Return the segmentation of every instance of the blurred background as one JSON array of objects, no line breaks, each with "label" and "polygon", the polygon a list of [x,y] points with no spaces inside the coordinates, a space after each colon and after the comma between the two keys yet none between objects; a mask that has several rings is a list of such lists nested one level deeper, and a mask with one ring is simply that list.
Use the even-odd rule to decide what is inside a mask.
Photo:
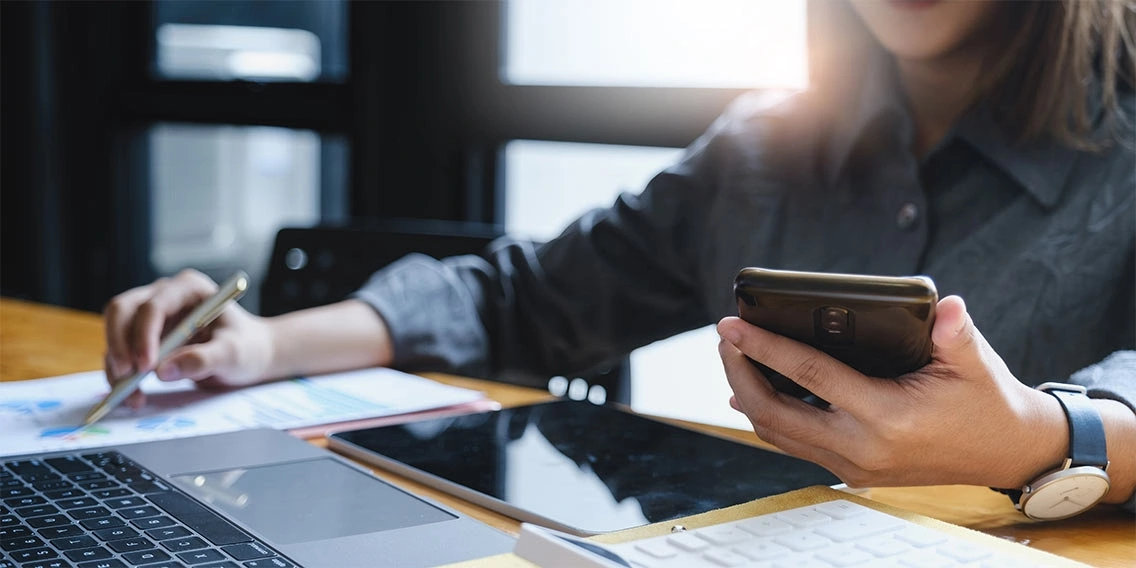
[{"label": "blurred background", "polygon": [[[256,286],[264,276],[276,231],[283,227],[350,225],[389,218],[472,222],[535,239],[551,238],[579,212],[610,203],[619,191],[639,191],[652,175],[673,161],[737,95],[750,88],[802,88],[808,83],[808,30],[813,28],[806,0],[553,0],[348,2],[343,0],[134,0],[127,2],[0,2],[2,162],[0,169],[0,294],[96,312],[115,293],[191,266],[221,280],[238,267],[250,272],[255,286],[241,304],[257,312]],[[631,356],[632,405],[643,412],[749,428],[726,404],[729,393],[716,351],[717,337],[709,327],[641,349]]]}]

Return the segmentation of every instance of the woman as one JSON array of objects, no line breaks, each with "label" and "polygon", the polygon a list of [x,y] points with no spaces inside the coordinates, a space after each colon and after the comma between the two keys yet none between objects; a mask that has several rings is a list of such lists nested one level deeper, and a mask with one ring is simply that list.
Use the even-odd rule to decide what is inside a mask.
[{"label": "woman", "polygon": [[[831,47],[816,54],[819,75],[806,92],[747,94],[639,195],[622,195],[611,208],[587,213],[547,244],[502,240],[493,245],[489,259],[408,257],[376,274],[351,300],[266,320],[232,308],[203,343],[183,348],[156,368],[160,377],[231,385],[372,365],[495,376],[519,372],[547,376],[584,370],[660,338],[720,320],[721,354],[734,395],[730,403],[749,417],[759,435],[790,453],[818,462],[852,485],[967,483],[1015,489],[1056,467],[1073,446],[1061,399],[1029,387],[1054,379],[1089,386],[1091,412],[1104,426],[1111,485],[1103,501],[1123,504],[1136,490],[1136,332],[1133,328],[1136,249],[1136,163],[1131,150],[1133,9],[1128,3],[1072,0],[1062,3],[895,1],[844,3],[815,3],[838,28]],[[943,294],[933,335],[935,359],[925,368],[891,383],[863,377],[822,354],[729,317],[736,313],[730,283],[741,266],[879,274],[928,274]],[[107,305],[108,377],[152,367],[162,327],[216,288],[208,279],[191,272],[120,294]],[[774,392],[745,356],[761,361],[832,403],[825,411]]]}]

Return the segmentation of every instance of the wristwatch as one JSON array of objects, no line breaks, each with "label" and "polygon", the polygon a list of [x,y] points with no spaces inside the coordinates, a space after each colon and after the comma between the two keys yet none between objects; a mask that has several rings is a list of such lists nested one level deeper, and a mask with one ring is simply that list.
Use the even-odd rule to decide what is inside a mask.
[{"label": "wristwatch", "polygon": [[1103,423],[1099,413],[1087,395],[1084,386],[1050,382],[1035,387],[1057,398],[1067,416],[1069,425],[1069,454],[1060,467],[1044,474],[1018,490],[1006,490],[1018,509],[1032,520],[1059,520],[1077,515],[1093,507],[1108,493],[1110,486],[1106,442]]}]

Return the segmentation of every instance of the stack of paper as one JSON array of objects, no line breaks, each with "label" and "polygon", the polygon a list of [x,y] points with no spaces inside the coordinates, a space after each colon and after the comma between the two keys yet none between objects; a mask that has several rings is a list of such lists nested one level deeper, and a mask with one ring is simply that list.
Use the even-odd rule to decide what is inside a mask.
[{"label": "stack of paper", "polygon": [[286,429],[299,436],[315,436],[326,431],[373,425],[426,415],[474,411],[497,407],[482,392],[445,385],[428,379],[388,369],[378,368],[295,379],[221,392],[197,389],[191,380],[164,382],[151,373],[140,386],[147,395],[147,406],[137,411],[121,405],[93,426],[80,426],[87,411],[110,391],[102,370],[36,380],[0,383],[0,456],[64,449],[72,449],[180,437],[258,427]]}]

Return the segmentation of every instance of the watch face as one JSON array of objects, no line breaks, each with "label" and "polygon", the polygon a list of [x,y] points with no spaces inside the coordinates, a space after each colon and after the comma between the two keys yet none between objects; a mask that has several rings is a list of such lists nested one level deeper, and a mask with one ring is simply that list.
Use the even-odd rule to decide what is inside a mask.
[{"label": "watch face", "polygon": [[1056,520],[1076,515],[1094,506],[1109,491],[1109,480],[1107,474],[1099,468],[1090,466],[1080,466],[1052,473],[1038,480],[1030,493],[1023,497],[1021,506],[1024,513],[1030,518],[1042,520]]}]

